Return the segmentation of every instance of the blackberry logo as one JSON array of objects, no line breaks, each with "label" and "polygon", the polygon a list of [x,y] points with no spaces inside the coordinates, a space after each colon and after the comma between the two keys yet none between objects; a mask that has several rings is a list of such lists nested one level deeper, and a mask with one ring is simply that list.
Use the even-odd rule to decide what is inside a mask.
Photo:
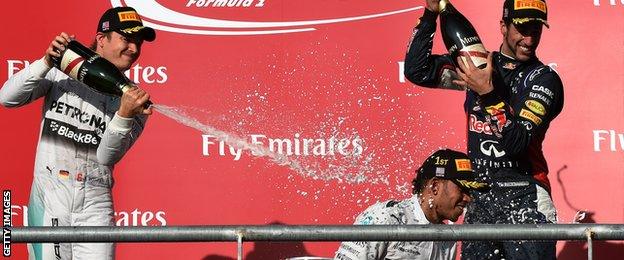
[{"label": "blackberry logo", "polygon": [[54,121],[51,121],[50,126],[51,130],[54,132],[55,132],[59,129],[59,125]]}]

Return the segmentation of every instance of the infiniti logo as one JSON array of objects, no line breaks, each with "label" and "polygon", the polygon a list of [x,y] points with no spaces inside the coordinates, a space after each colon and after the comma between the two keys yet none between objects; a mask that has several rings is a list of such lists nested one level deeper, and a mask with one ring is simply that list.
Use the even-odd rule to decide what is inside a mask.
[{"label": "infiniti logo", "polygon": [[486,155],[491,156],[493,156],[497,158],[501,157],[505,155],[505,151],[500,151],[496,148],[494,144],[498,144],[498,142],[490,140],[486,140],[481,143],[480,148],[481,152]]},{"label": "infiniti logo", "polygon": [[[313,26],[318,25],[362,20],[375,18],[413,11],[424,8],[422,6],[382,13],[359,16],[329,19],[319,20],[299,21],[285,22],[253,22],[215,19],[202,17],[181,13],[170,9],[160,4],[155,0],[110,0],[113,6],[131,6],[137,10],[145,20],[143,21],[144,25],[159,30],[185,34],[206,35],[248,35],[277,34],[312,31],[316,30]],[[248,30],[239,30],[241,29],[250,29]]]}]

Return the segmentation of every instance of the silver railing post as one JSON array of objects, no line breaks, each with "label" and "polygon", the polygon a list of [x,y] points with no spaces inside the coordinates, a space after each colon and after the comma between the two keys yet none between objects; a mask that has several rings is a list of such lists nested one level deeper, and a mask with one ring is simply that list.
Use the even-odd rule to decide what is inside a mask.
[{"label": "silver railing post", "polygon": [[243,237],[242,233],[239,232],[237,235],[237,250],[238,260],[242,260],[243,259],[242,254],[243,256]]},{"label": "silver railing post", "polygon": [[588,260],[592,260],[593,258],[593,244],[592,239],[593,233],[591,229],[592,228],[587,228],[585,234],[586,232],[586,236],[588,245]]}]

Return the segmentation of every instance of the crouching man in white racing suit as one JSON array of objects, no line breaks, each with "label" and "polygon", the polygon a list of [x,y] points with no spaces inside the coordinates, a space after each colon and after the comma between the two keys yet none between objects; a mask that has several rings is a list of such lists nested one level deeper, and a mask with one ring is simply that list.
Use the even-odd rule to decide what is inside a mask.
[{"label": "crouching man in white racing suit", "polygon": [[[44,97],[42,121],[28,211],[28,226],[114,226],[114,214],[111,193],[113,182],[111,174],[114,166],[134,143],[142,131],[151,109],[142,107],[150,97],[144,90],[137,88],[130,89],[120,98],[98,93],[53,67],[52,56],[60,57],[59,50],[64,50],[71,37],[65,33],[61,33],[51,42],[44,57],[9,78],[0,91],[0,101],[3,106],[14,107],[25,105],[39,98]],[[155,40],[155,33],[153,29],[144,26],[135,10],[128,7],[110,9],[102,16],[92,48],[122,71],[129,69],[139,56],[142,42]],[[54,243],[28,245],[30,259],[114,259],[114,245],[110,243]],[[120,22],[121,12],[127,15]],[[127,28],[135,28],[131,31],[123,31]]]},{"label": "crouching man in white racing suit", "polygon": [[[402,201],[389,201],[377,203],[367,209],[356,218],[355,225],[411,225],[444,224],[445,220],[456,221],[471,201],[470,191],[487,191],[490,187],[485,183],[475,181],[476,175],[472,169],[468,156],[463,153],[447,149],[435,152],[424,162],[417,172],[417,176],[413,181],[413,197]],[[436,259],[454,260],[456,253],[455,241],[385,241],[375,242],[363,241],[357,242],[351,241],[342,243],[335,255],[336,260],[382,260],[409,259],[413,260]]]}]

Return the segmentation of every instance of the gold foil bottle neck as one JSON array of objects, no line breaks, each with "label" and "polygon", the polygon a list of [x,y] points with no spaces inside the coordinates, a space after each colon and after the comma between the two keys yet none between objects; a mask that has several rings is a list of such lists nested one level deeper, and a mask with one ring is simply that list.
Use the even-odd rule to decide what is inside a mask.
[{"label": "gold foil bottle neck", "polygon": [[440,13],[445,11],[447,6],[448,3],[449,5],[449,1],[447,0],[440,0],[439,3],[439,11]]},{"label": "gold foil bottle neck", "polygon": [[123,84],[120,88],[122,91],[124,93],[129,90],[129,89],[133,87],[133,85],[131,84]]}]

